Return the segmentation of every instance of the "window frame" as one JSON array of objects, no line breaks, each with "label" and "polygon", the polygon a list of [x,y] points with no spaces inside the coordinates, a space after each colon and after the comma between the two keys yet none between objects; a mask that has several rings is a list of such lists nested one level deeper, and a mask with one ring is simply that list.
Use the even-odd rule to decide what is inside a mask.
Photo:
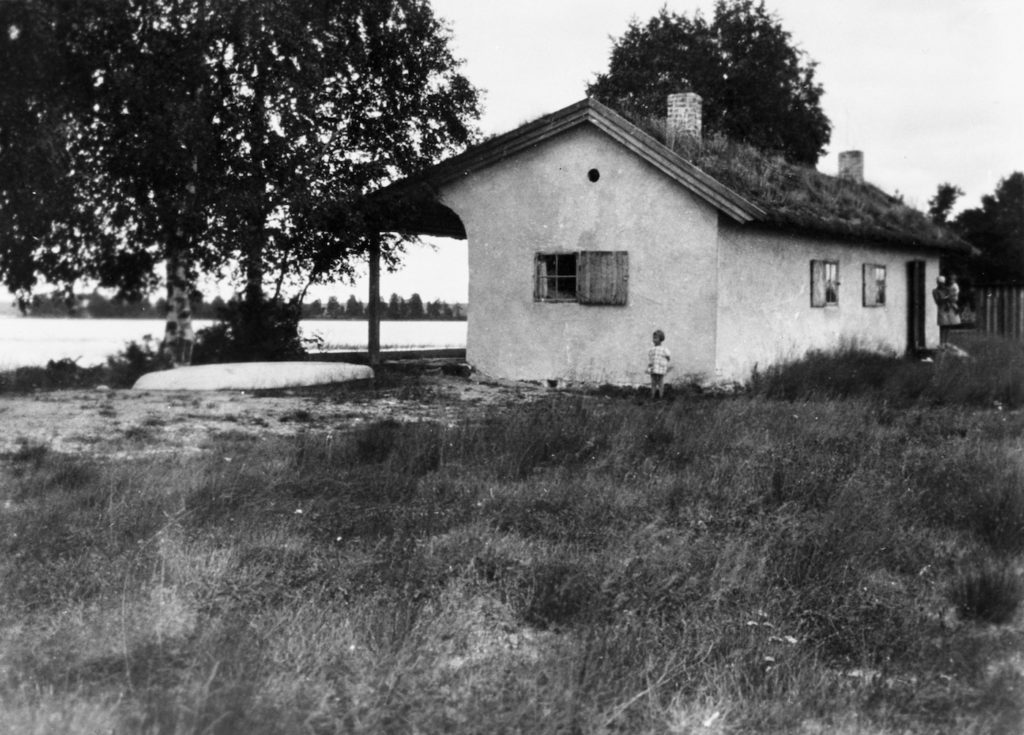
[{"label": "window frame", "polygon": [[[839,265],[839,260],[813,259],[810,263],[810,299],[812,308],[839,308],[839,292],[841,283]],[[829,277],[830,270],[834,273],[834,277]]]},{"label": "window frame", "polygon": [[[538,251],[535,255],[534,262],[534,301],[546,303],[570,303],[578,301],[578,252],[557,251],[543,252]],[[557,287],[560,282],[572,287],[561,289]],[[554,295],[549,295],[553,283],[556,287]],[[554,274],[549,272],[550,264],[554,264]],[[571,266],[565,264],[571,262]],[[563,269],[559,270],[561,264]]]},{"label": "window frame", "polygon": [[885,308],[886,302],[887,267],[883,264],[875,263],[864,263],[862,269],[862,277],[863,281],[862,290],[863,306],[869,308]]},{"label": "window frame", "polygon": [[[628,301],[628,284],[629,276],[628,251],[598,250],[581,250],[577,251],[537,251],[534,255],[534,288],[533,301],[539,303],[577,303],[590,306],[625,306]],[[573,272],[570,276],[564,263],[573,262]],[[554,284],[555,295],[549,295]],[[572,295],[567,287],[572,283]],[[550,273],[553,264],[555,273]]]}]

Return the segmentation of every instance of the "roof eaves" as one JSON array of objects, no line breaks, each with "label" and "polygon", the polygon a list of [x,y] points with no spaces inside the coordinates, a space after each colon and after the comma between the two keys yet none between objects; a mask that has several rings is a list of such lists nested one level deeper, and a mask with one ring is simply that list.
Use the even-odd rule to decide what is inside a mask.
[{"label": "roof eaves", "polygon": [[830,237],[847,241],[892,247],[893,246],[948,253],[957,253],[968,254],[972,247],[960,238],[938,239],[910,235],[903,231],[890,230],[880,227],[852,227],[839,222],[813,221],[800,221],[773,213],[769,213],[768,218],[757,223],[756,226],[762,229],[779,232],[786,232],[811,237]]}]

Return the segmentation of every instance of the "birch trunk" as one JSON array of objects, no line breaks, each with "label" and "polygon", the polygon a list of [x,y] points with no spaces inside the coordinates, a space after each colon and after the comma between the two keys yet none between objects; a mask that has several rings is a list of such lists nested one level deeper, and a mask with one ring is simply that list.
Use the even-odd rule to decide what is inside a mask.
[{"label": "birch trunk", "polygon": [[165,332],[161,350],[173,367],[188,366],[191,362],[195,338],[192,321],[189,296],[189,286],[184,265],[177,256],[170,256],[167,261],[167,306]]}]

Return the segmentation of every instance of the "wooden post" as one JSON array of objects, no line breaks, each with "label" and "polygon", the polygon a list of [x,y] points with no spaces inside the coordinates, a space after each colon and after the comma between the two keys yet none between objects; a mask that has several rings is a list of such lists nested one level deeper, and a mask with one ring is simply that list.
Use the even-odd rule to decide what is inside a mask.
[{"label": "wooden post", "polygon": [[368,323],[368,358],[370,366],[377,366],[380,361],[380,315],[379,311],[380,295],[380,238],[374,237],[369,249],[369,299],[367,311]]}]

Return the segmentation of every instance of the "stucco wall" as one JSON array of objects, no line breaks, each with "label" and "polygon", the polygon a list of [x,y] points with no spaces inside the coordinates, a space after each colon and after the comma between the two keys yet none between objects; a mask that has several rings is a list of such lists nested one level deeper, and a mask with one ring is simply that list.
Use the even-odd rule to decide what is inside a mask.
[{"label": "stucco wall", "polygon": [[[853,341],[864,347],[903,353],[907,347],[907,312],[908,304],[907,263],[912,260],[926,261],[926,340],[929,347],[937,346],[936,308],[930,294],[940,270],[937,256],[910,251],[785,235],[730,225],[723,220],[719,235],[717,379],[746,380],[756,364],[761,367],[786,359],[799,357],[811,349],[828,349]],[[810,307],[810,260],[838,260],[840,285],[838,306]],[[886,265],[886,305],[881,307],[863,307],[862,292],[862,264]]]},{"label": "stucco wall", "polygon": [[[716,268],[717,212],[672,180],[591,126],[580,126],[548,140],[536,148],[443,187],[439,198],[463,220],[468,236],[469,284],[468,361],[486,375],[518,379],[645,383],[646,354],[654,328],[665,330],[676,368],[669,378],[679,379],[690,373],[709,375],[715,370]],[[629,294],[627,306],[590,306],[573,303],[534,302],[534,253],[583,250],[626,250],[629,254]],[[587,179],[591,168],[601,172],[597,182]]]}]

